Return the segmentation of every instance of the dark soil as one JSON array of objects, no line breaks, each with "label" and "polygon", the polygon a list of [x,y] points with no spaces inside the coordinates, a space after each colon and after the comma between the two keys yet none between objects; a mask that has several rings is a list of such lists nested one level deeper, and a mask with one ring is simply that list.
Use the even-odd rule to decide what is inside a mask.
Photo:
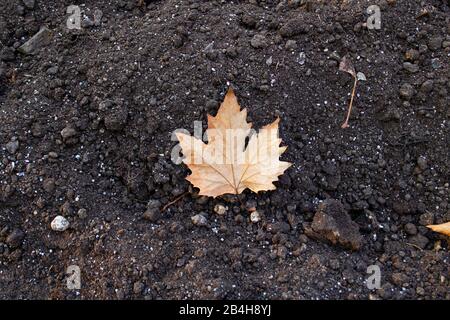
[{"label": "dark soil", "polygon": [[[0,14],[0,299],[26,298],[37,299],[180,299],[184,298],[327,299],[450,299],[449,239],[427,229],[425,225],[450,221],[449,185],[450,161],[449,95],[450,9],[448,1],[431,0],[291,1],[147,1],[140,7],[137,0],[85,1],[37,1],[32,10],[17,0],[2,0]],[[258,128],[280,116],[282,140],[289,148],[282,158],[295,164],[279,180],[276,191],[256,194],[246,191],[238,202],[235,197],[201,198],[184,178],[189,172],[185,166],[173,164],[169,155],[176,144],[170,134],[179,127],[193,132],[193,120],[205,121],[207,112],[214,114],[229,85],[233,86],[242,106],[249,109],[249,119]],[[359,83],[349,129],[341,129],[353,84],[351,75],[338,71],[339,60],[348,54],[358,71],[365,73],[367,81]],[[66,29],[66,7],[83,3],[82,12],[91,18],[96,8],[103,12],[101,23],[78,30]],[[44,26],[53,31],[52,40],[32,56],[15,50]],[[336,221],[310,229],[319,203],[326,199],[339,200]],[[330,234],[328,228],[344,228],[347,223],[357,244],[345,240],[326,242],[313,233]],[[69,290],[66,286],[66,269],[72,264],[81,267],[82,290]],[[366,29],[366,9],[373,4],[381,6],[381,30]],[[367,267],[376,264],[381,268],[381,288],[369,290],[365,284]],[[70,228],[62,232],[53,231],[49,224],[59,214],[70,220]],[[249,207],[256,207],[262,218],[257,224],[250,221]],[[194,225],[190,217],[201,213],[207,220],[204,226]],[[217,203],[229,208],[223,216],[213,212]],[[184,193],[182,197],[162,212],[158,210]],[[341,211],[352,219],[338,220]]]}]

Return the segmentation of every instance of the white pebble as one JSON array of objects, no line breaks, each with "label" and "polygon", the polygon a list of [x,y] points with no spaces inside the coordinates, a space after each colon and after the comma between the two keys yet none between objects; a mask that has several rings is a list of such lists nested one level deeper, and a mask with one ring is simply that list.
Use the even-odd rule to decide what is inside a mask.
[{"label": "white pebble", "polygon": [[55,217],[51,223],[51,226],[52,230],[61,232],[67,230],[69,226],[69,222],[67,219],[60,215],[59,215]]},{"label": "white pebble", "polygon": [[226,212],[228,208],[229,207],[226,207],[220,204],[216,204],[218,205],[215,205],[214,210],[218,215],[224,215]]},{"label": "white pebble", "polygon": [[201,214],[199,214],[192,216],[191,219],[194,225],[201,226],[205,226],[207,225],[207,221],[206,217]]},{"label": "white pebble", "polygon": [[250,218],[251,222],[256,223],[260,221],[261,220],[260,213],[259,215],[258,211],[253,211],[250,216]]}]

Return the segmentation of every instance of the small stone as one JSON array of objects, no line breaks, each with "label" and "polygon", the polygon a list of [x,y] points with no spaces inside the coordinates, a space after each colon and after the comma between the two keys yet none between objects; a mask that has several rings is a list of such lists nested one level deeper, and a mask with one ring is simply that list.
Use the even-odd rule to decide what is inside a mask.
[{"label": "small stone", "polygon": [[42,137],[44,134],[44,129],[42,125],[40,123],[36,122],[32,125],[31,129],[32,135],[35,137]]},{"label": "small stone", "polygon": [[14,229],[10,235],[6,238],[6,243],[12,248],[18,248],[21,244],[25,236],[24,232],[22,230],[18,229]]},{"label": "small stone", "polygon": [[19,141],[15,140],[11,141],[6,144],[6,150],[12,155],[16,153],[19,147]]},{"label": "small stone", "polygon": [[138,295],[143,293],[142,292],[144,291],[145,285],[141,282],[138,281],[133,284],[133,292]]},{"label": "small stone", "polygon": [[83,208],[82,208],[80,209],[79,209],[77,213],[79,218],[82,219],[88,218],[87,217],[87,210]]},{"label": "small stone", "polygon": [[404,228],[405,232],[409,235],[416,235],[417,233],[417,228],[414,224],[410,223],[406,223],[408,224],[405,224]]},{"label": "small stone", "polygon": [[441,48],[443,40],[444,39],[440,36],[433,36],[435,37],[431,37],[428,41],[428,48],[433,51],[435,51]]},{"label": "small stone", "polygon": [[420,88],[420,92],[425,93],[429,93],[431,92],[433,88],[434,82],[433,80],[427,80],[423,82]]},{"label": "small stone", "polygon": [[144,212],[143,217],[144,219],[149,221],[152,222],[157,222],[160,218],[161,216],[159,208],[155,207],[151,208],[149,208]]},{"label": "small stone", "polygon": [[18,49],[19,52],[26,54],[32,54],[42,47],[49,44],[51,40],[52,36],[52,32],[46,27],[43,27],[42,29],[31,38],[21,46]]},{"label": "small stone", "polygon": [[160,208],[161,206],[161,202],[159,200],[155,199],[150,199],[147,204],[147,208]]},{"label": "small stone", "polygon": [[58,158],[58,154],[55,152],[51,151],[51,153],[50,151],[48,155],[49,157],[50,158],[54,159]]},{"label": "small stone", "polygon": [[49,179],[45,179],[43,183],[43,188],[46,192],[51,193],[54,191],[55,187],[55,180],[52,178],[47,178]]},{"label": "small stone", "polygon": [[401,97],[405,100],[410,100],[414,94],[414,89],[412,85],[407,83],[404,83],[400,88],[399,92]]},{"label": "small stone", "polygon": [[404,274],[402,273],[397,272],[393,273],[391,277],[392,283],[393,283],[398,286],[400,286],[407,282],[408,281],[408,277]]},{"label": "small stone", "polygon": [[266,37],[262,34],[256,34],[251,40],[250,42],[252,47],[258,49],[265,48],[267,45],[267,41]]},{"label": "small stone", "polygon": [[297,47],[297,42],[294,40],[288,40],[286,43],[285,48],[289,50],[295,50]]},{"label": "small stone", "polygon": [[257,22],[257,20],[251,15],[247,14],[243,14],[242,18],[241,16],[241,21],[242,25],[250,29],[254,28],[256,26]]},{"label": "small stone", "polygon": [[64,217],[60,215],[58,215],[52,220],[51,225],[51,229],[55,231],[62,232],[68,229],[69,225],[70,225],[68,220]]},{"label": "small stone", "polygon": [[442,66],[440,61],[439,58],[435,58],[431,59],[431,65],[433,69],[438,69],[442,67],[440,66]]},{"label": "small stone", "polygon": [[411,73],[415,73],[419,71],[419,66],[416,64],[415,64],[408,62],[404,62],[403,64],[403,68]]},{"label": "small stone", "polygon": [[411,50],[406,51],[405,55],[405,59],[412,62],[418,60],[419,56],[420,58],[420,53],[419,51],[414,49],[409,49]]},{"label": "small stone", "polygon": [[77,132],[76,129],[69,125],[68,125],[61,131],[61,135],[64,141],[68,141],[72,138],[76,137],[77,136]]},{"label": "small stone", "polygon": [[256,223],[260,221],[261,219],[260,215],[258,211],[252,211],[250,215],[250,219],[252,223]]},{"label": "small stone", "polygon": [[417,164],[422,171],[427,169],[428,165],[427,160],[425,157],[421,156],[419,156],[417,160]]},{"label": "small stone", "polygon": [[419,221],[420,225],[425,226],[434,224],[434,214],[431,212],[427,212],[421,215],[420,214]]},{"label": "small stone", "polygon": [[346,248],[353,250],[358,250],[361,248],[363,239],[359,231],[358,225],[353,221],[351,219],[341,202],[333,199],[327,199],[319,205],[319,207],[315,215],[311,226],[311,230],[308,230],[308,235],[318,239],[328,241],[335,245],[338,244]]},{"label": "small stone", "polygon": [[207,219],[204,215],[200,214],[198,214],[191,217],[191,219],[193,224],[199,226],[206,226],[207,224]]},{"label": "small stone", "polygon": [[55,66],[48,68],[46,72],[49,75],[55,75],[57,74],[59,70],[58,66]]},{"label": "small stone", "polygon": [[218,214],[219,215],[224,215],[228,209],[228,208],[220,204],[216,204],[214,208],[214,212]]},{"label": "small stone", "polygon": [[297,58],[297,62],[301,65],[304,65],[306,61],[306,54],[304,52],[300,52]]},{"label": "small stone", "polygon": [[422,287],[417,287],[416,289],[416,293],[421,296],[425,295],[426,292],[425,291]]}]

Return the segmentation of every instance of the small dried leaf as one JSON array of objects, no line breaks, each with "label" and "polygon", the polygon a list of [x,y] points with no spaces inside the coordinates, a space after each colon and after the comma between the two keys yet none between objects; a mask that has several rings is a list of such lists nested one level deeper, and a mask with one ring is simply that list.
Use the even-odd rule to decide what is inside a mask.
[{"label": "small dried leaf", "polygon": [[339,66],[339,70],[351,74],[352,76],[356,78],[356,72],[354,67],[351,61],[348,57],[349,56],[344,56],[341,61]]},{"label": "small dried leaf", "polygon": [[445,223],[437,225],[428,225],[427,227],[434,231],[445,235],[450,236],[450,222],[446,222],[448,223]]}]

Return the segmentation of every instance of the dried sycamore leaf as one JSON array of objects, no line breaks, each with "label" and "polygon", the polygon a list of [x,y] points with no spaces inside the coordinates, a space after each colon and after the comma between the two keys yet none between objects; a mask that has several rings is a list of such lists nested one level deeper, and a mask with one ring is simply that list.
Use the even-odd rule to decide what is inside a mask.
[{"label": "dried sycamore leaf", "polygon": [[436,232],[449,236],[450,236],[450,222],[446,222],[448,223],[445,223],[437,225],[428,225],[427,227],[431,229]]},{"label": "dried sycamore leaf", "polygon": [[354,67],[350,59],[346,56],[344,56],[340,62],[339,66],[339,70],[351,74],[355,79],[356,77],[356,72]]},{"label": "dried sycamore leaf", "polygon": [[180,143],[184,157],[183,161],[193,173],[185,178],[200,190],[199,194],[214,197],[225,194],[241,194],[247,187],[254,192],[266,190],[272,190],[276,188],[272,183],[292,164],[278,160],[287,147],[280,147],[281,140],[278,136],[278,127],[279,119],[264,127],[257,133],[251,129],[252,125],[246,121],[247,113],[246,109],[241,110],[233,90],[229,89],[215,117],[208,115],[207,144],[195,137],[182,133],[177,133],[177,137]]}]

